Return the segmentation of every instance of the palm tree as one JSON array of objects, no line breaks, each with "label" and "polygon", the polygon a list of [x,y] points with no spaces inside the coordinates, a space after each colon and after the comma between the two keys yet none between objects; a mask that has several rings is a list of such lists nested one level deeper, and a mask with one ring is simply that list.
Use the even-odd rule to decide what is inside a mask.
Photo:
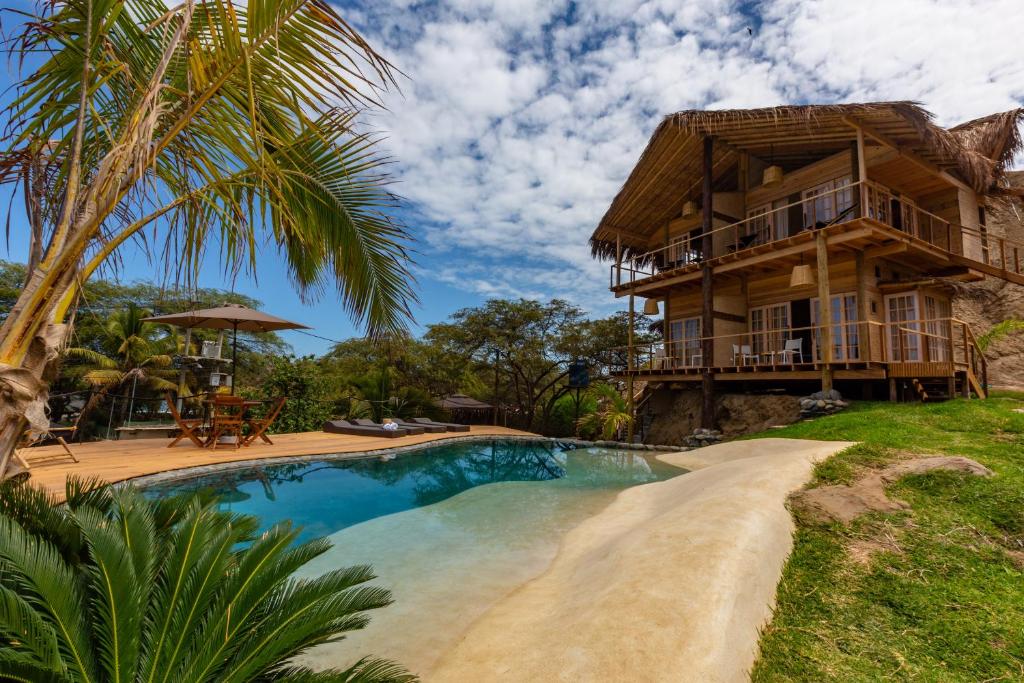
[{"label": "palm tree", "polygon": [[[138,387],[156,391],[174,391],[178,390],[170,352],[176,348],[177,341],[169,335],[159,336],[159,326],[143,321],[151,313],[130,302],[127,308],[112,315],[103,330],[104,336],[100,341],[101,350],[83,347],[70,347],[64,350],[64,358],[82,361],[67,368],[65,374],[79,379],[94,389],[100,390],[101,394],[94,394],[83,410],[90,410],[99,396],[130,392],[133,404]],[[121,407],[121,421],[131,409],[126,400]]]},{"label": "palm tree", "polygon": [[390,604],[389,591],[364,585],[374,577],[368,567],[339,568],[314,579],[294,579],[293,572],[331,547],[324,538],[296,546],[297,530],[281,523],[258,535],[256,518],[220,512],[212,501],[197,498],[151,501],[130,487],[115,491],[94,482],[69,481],[66,506],[39,488],[7,482],[0,487],[0,648],[0,679],[18,681],[408,681],[414,678],[391,662],[367,658],[348,669],[315,672],[290,662],[298,654],[369,623],[365,612]]},{"label": "palm tree", "polygon": [[396,205],[374,137],[358,129],[360,111],[378,105],[380,93],[394,84],[394,69],[325,0],[270,0],[252,4],[234,0],[187,0],[169,5],[161,0],[43,0],[10,44],[15,55],[45,55],[37,68],[23,78],[6,108],[7,147],[0,152],[0,182],[19,183],[25,195],[30,241],[26,282],[0,331],[0,479],[29,415],[41,415],[46,398],[46,370],[67,338],[67,322],[86,280],[128,241],[152,246],[160,262],[192,283],[207,249],[218,254],[227,272],[252,268],[259,247],[277,248],[300,295],[313,299],[335,286],[341,305],[374,334],[403,329],[414,297],[408,267],[408,233],[389,216]]},{"label": "palm tree", "polygon": [[627,401],[613,385],[606,383],[592,384],[587,393],[596,401],[596,410],[580,418],[578,422],[580,430],[601,434],[602,438],[608,440],[613,439],[633,422],[633,417],[630,413]]}]

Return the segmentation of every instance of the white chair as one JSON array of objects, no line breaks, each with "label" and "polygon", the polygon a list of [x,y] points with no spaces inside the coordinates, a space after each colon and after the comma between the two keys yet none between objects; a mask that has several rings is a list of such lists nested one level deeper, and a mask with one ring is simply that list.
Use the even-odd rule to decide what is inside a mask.
[{"label": "white chair", "polygon": [[757,360],[757,355],[752,353],[750,345],[739,345],[733,344],[732,347],[734,365],[746,365],[749,360],[752,364],[756,364]]},{"label": "white chair", "polygon": [[699,367],[702,363],[703,356],[702,352],[690,354],[690,367]]},{"label": "white chair", "polygon": [[783,363],[793,364],[798,356],[801,363],[805,362],[802,348],[803,338],[797,338],[795,339],[787,339],[783,350],[778,351],[776,355],[780,356]]},{"label": "white chair", "polygon": [[662,346],[655,349],[652,365],[652,369],[666,369],[669,367],[668,360],[665,353],[665,350]]}]

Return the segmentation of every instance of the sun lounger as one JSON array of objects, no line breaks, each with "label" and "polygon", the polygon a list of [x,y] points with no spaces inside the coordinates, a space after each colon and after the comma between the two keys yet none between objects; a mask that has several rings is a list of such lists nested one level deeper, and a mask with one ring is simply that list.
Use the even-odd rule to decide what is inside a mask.
[{"label": "sun lounger", "polygon": [[[373,427],[387,431],[395,431],[393,430],[385,430],[383,426],[368,419],[357,419],[350,421],[354,424],[361,427]],[[423,434],[426,430],[424,427],[411,425],[400,425],[398,430],[404,430],[407,434],[414,435]]]},{"label": "sun lounger", "polygon": [[434,421],[427,418],[418,417],[416,418],[412,418],[412,422],[423,426],[432,425],[445,427],[450,432],[470,432],[470,426],[459,424]]},{"label": "sun lounger", "polygon": [[393,430],[386,430],[378,425],[368,426],[356,425],[344,420],[332,420],[324,423],[322,427],[323,431],[331,433],[362,436],[375,436],[387,438],[395,438],[410,435],[410,431],[401,428]]},{"label": "sun lounger", "polygon": [[399,427],[404,428],[424,429],[428,433],[444,433],[448,430],[444,425],[426,422],[424,423],[412,423],[399,418],[392,418],[392,421],[399,425]]}]

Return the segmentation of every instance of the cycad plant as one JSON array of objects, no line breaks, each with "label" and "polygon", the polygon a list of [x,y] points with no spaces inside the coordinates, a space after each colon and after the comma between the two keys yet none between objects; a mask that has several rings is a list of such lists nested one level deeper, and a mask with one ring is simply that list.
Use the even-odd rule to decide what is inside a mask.
[{"label": "cycad plant", "polygon": [[196,497],[152,501],[130,488],[116,490],[72,480],[64,507],[38,488],[7,483],[0,487],[0,680],[33,682],[282,681],[412,681],[400,666],[381,660],[365,658],[349,669],[314,672],[290,662],[296,655],[368,623],[365,612],[391,603],[387,590],[364,585],[374,577],[368,567],[337,569],[314,579],[293,579],[295,570],[330,548],[323,538],[296,546],[297,531],[282,523],[258,535],[256,518],[218,511],[213,502]]},{"label": "cycad plant", "polygon": [[11,91],[4,111],[6,147],[0,150],[0,179],[24,192],[29,238],[28,279],[0,329],[0,479],[29,416],[43,416],[49,364],[58,357],[83,283],[127,242],[140,245],[171,273],[195,282],[203,254],[210,251],[229,274],[254,267],[258,249],[278,251],[299,294],[313,298],[334,287],[340,304],[374,334],[404,328],[413,296],[408,266],[406,231],[390,218],[397,201],[389,191],[375,137],[359,126],[361,111],[378,105],[380,93],[393,84],[393,68],[325,0],[184,0],[42,0],[30,11],[18,10],[21,30],[6,40],[16,63],[33,67]]}]

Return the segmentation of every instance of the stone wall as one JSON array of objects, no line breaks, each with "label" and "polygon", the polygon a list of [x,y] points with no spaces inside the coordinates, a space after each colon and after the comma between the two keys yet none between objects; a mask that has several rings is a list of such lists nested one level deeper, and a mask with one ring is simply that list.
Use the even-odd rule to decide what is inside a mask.
[{"label": "stone wall", "polygon": [[[987,277],[984,281],[959,285],[953,301],[953,315],[968,323],[976,335],[981,335],[998,322],[1011,318],[1024,319],[1024,287],[992,277]],[[994,386],[1024,389],[1024,334],[1015,334],[992,345],[986,352],[989,363],[989,383]],[[987,231],[994,237],[1002,236],[1024,245],[1024,200],[1020,197],[990,198],[986,207]],[[1024,188],[1024,171],[1007,174],[1014,186]]]},{"label": "stone wall", "polygon": [[[800,397],[774,394],[768,395],[721,393],[716,396],[716,407],[717,426],[725,438],[766,430],[772,426],[792,423],[800,417]],[[696,429],[700,427],[701,393],[695,389],[674,389],[663,387],[654,390],[645,408],[649,413],[647,430],[643,437],[646,444],[686,445]]]}]

